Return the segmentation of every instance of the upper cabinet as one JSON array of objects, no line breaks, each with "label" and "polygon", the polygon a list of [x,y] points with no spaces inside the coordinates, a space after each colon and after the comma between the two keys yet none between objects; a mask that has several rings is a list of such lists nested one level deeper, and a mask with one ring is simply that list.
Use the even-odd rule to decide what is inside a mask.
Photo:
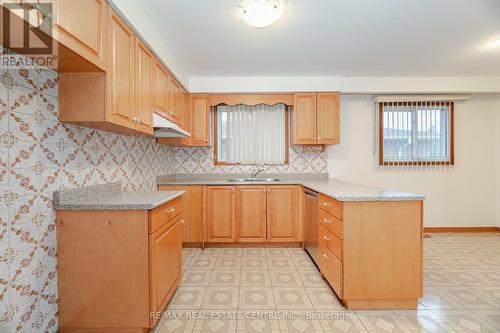
[{"label": "upper cabinet", "polygon": [[136,47],[135,56],[136,54],[135,70],[136,74],[135,85],[136,94],[135,99],[135,109],[133,121],[135,122],[135,127],[138,131],[149,134],[152,134],[153,130],[152,123],[152,111],[154,107],[154,98],[153,73],[155,60],[153,55],[149,49],[136,38]]},{"label": "upper cabinet", "polygon": [[291,140],[292,144],[299,145],[309,145],[336,144],[340,143],[340,118],[339,95],[336,93],[296,93],[294,96],[294,103],[291,120],[292,119],[291,131],[292,135]]},{"label": "upper cabinet", "polygon": [[[144,134],[151,135],[153,131],[153,112],[156,112],[180,124],[184,109],[183,88],[158,60],[153,53],[135,34],[125,21],[104,3],[102,9],[107,15],[105,27],[100,30],[107,32],[102,37],[103,47],[95,54],[106,55],[102,63],[106,64],[105,71],[97,72],[61,72],[59,77],[60,121],[125,134]],[[91,5],[101,2],[92,0],[86,0],[74,4],[70,1],[58,1],[63,10],[73,13],[80,9],[89,15],[97,13],[100,7]],[[79,25],[66,19],[60,22],[61,27],[72,27],[73,35],[85,37],[93,45],[97,45],[96,39],[86,29],[78,30]]]},{"label": "upper cabinet", "polygon": [[134,82],[135,78],[134,74],[135,50],[135,36],[122,19],[114,12],[110,10],[108,18],[108,61],[109,65],[106,77],[107,97],[106,120],[114,124],[126,127],[134,127],[135,122],[134,113]]},{"label": "upper cabinet", "polygon": [[106,70],[106,49],[107,27],[107,18],[109,7],[105,0],[66,1],[56,1],[56,19],[54,24],[56,40],[60,43],[96,66],[100,69]]}]

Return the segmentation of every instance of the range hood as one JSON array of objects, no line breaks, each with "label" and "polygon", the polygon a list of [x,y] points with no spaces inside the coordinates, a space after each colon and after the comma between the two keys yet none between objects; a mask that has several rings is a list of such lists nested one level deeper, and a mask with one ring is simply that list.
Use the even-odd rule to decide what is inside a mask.
[{"label": "range hood", "polygon": [[187,132],[182,129],[176,124],[169,120],[153,112],[153,118],[154,136],[158,138],[178,138],[189,137],[190,133]]}]

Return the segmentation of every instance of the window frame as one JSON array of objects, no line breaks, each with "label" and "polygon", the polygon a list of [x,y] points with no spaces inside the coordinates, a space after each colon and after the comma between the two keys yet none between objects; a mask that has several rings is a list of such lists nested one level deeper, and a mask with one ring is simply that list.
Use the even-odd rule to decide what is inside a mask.
[{"label": "window frame", "polygon": [[[231,163],[224,161],[219,161],[218,158],[219,143],[218,122],[219,116],[217,107],[222,105],[233,106],[231,105],[221,103],[213,107],[214,111],[214,118],[213,122],[214,122],[213,126],[214,130],[214,165],[217,166],[245,165],[256,165],[254,164]],[[284,119],[285,123],[285,159],[283,164],[262,164],[265,165],[289,165],[289,152],[290,146],[289,133],[290,111],[289,106],[285,104],[285,115]]]},{"label": "window frame", "polygon": [[[455,101],[429,101],[411,102],[379,102],[378,119],[379,124],[378,128],[379,148],[379,166],[453,166],[455,162],[454,159],[454,113]],[[414,105],[418,103],[422,103],[426,105],[431,105],[440,106],[449,105],[449,136],[450,144],[449,159],[446,161],[433,161],[429,160],[415,161],[384,161],[384,123],[383,125],[384,118],[384,105],[397,106],[403,106]]]}]

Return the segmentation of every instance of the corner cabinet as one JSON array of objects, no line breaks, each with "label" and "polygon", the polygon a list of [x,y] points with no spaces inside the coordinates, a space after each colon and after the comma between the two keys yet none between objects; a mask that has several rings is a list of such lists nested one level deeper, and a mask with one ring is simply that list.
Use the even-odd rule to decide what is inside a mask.
[{"label": "corner cabinet", "polygon": [[84,331],[89,332],[145,332],[154,327],[176,289],[181,277],[182,263],[182,230],[183,218],[181,196],[153,210],[121,211],[56,211],[58,259],[59,323],[60,332]]},{"label": "corner cabinet", "polygon": [[291,115],[291,143],[295,145],[309,145],[340,144],[340,114],[339,97],[338,93],[296,93],[294,96],[294,105]]}]

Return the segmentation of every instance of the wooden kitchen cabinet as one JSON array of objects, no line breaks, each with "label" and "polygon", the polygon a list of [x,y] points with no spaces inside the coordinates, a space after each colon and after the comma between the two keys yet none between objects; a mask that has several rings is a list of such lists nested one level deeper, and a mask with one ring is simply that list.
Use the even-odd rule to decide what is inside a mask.
[{"label": "wooden kitchen cabinet", "polygon": [[169,76],[168,85],[169,96],[168,100],[169,104],[170,118],[174,123],[179,124],[181,119],[182,113],[182,89],[179,83],[175,79],[172,75]]},{"label": "wooden kitchen cabinet", "polygon": [[59,332],[132,332],[143,333],[154,327],[158,321],[149,314],[163,311],[174,292],[180,280],[182,267],[181,246],[183,216],[181,198],[177,198],[152,210],[114,211],[97,211],[57,210],[56,217],[58,260],[59,325]]},{"label": "wooden kitchen cabinet", "polygon": [[107,24],[109,7],[105,0],[65,1],[55,1],[57,17],[54,24],[56,38],[59,42],[103,71],[107,69],[106,63],[107,59],[106,55],[107,51],[106,45],[108,24]]},{"label": "wooden kitchen cabinet", "polygon": [[210,111],[209,98],[210,98],[208,94],[190,94],[190,131],[191,135],[190,142],[190,146],[210,146]]},{"label": "wooden kitchen cabinet", "polygon": [[317,131],[316,102],[317,98],[316,93],[296,93],[294,96],[294,103],[292,115],[292,134],[293,132],[292,141],[293,144],[317,144]]},{"label": "wooden kitchen cabinet", "polygon": [[295,145],[311,145],[334,144],[340,143],[340,116],[339,95],[336,93],[296,93],[294,96],[294,104],[291,119],[292,123],[291,128],[291,142]]},{"label": "wooden kitchen cabinet", "polygon": [[182,226],[182,243],[200,243],[203,241],[202,234],[203,222],[204,192],[205,186],[186,186],[162,185],[158,187],[160,191],[170,191],[179,190],[186,191],[182,198],[182,208],[184,216],[184,222]]},{"label": "wooden kitchen cabinet", "polygon": [[267,239],[271,242],[292,242],[297,240],[297,206],[298,186],[279,185],[267,186]]},{"label": "wooden kitchen cabinet", "polygon": [[318,265],[321,273],[336,293],[345,307],[349,309],[416,309],[419,297],[423,294],[422,286],[423,276],[422,251],[422,213],[423,203],[419,201],[369,202],[341,202],[321,193],[318,197]]},{"label": "wooden kitchen cabinet", "polygon": [[236,217],[237,239],[238,242],[264,242],[266,238],[266,186],[238,186],[236,189]]},{"label": "wooden kitchen cabinet", "polygon": [[209,242],[236,242],[235,223],[235,194],[236,188],[233,186],[207,186],[206,189],[207,206],[206,227],[206,240]]},{"label": "wooden kitchen cabinet", "polygon": [[171,222],[164,225],[159,229],[150,235],[151,285],[151,308],[153,312],[161,312],[165,307],[170,297],[173,293],[181,275],[182,259],[181,253],[182,247],[182,224],[179,220],[175,219]]},{"label": "wooden kitchen cabinet", "polygon": [[106,117],[108,121],[114,124],[129,128],[135,128],[135,122],[133,121],[134,113],[134,83],[135,77],[134,73],[135,51],[135,42],[136,37],[132,31],[126,24],[114,11],[110,10],[108,16],[108,70],[106,76],[107,98]]},{"label": "wooden kitchen cabinet", "polygon": [[135,85],[136,93],[135,98],[136,106],[134,110],[135,129],[141,132],[149,134],[153,134],[152,113],[154,106],[154,96],[153,92],[154,84],[153,75],[155,59],[150,50],[136,38],[136,45],[135,54],[136,58],[135,67],[136,74],[135,81]]},{"label": "wooden kitchen cabinet", "polygon": [[168,88],[169,74],[165,67],[158,61],[155,61],[154,70],[154,105],[154,111],[166,118],[170,119],[169,108],[169,93]]}]

